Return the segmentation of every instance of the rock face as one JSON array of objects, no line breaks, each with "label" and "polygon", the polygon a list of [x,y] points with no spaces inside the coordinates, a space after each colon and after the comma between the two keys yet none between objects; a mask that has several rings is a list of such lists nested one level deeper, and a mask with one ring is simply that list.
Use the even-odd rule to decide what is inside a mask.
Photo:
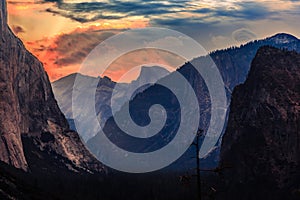
[{"label": "rock face", "polygon": [[[7,24],[6,1],[0,0],[0,7],[1,15],[0,50],[0,135],[0,160],[10,165],[27,171],[32,169],[33,164],[38,166],[40,161],[51,159],[55,160],[56,165],[75,171],[101,171],[104,167],[86,150],[77,133],[69,130],[69,126],[64,116],[57,105],[56,101],[54,97],[48,77],[43,68],[41,62],[25,49],[23,44],[12,32]],[[29,162],[34,156],[39,159],[35,160],[36,163]],[[28,147],[34,149],[24,149]],[[45,167],[51,168],[51,166],[43,166]]]},{"label": "rock face", "polygon": [[251,70],[245,83],[236,87],[233,93],[227,130],[223,138],[221,153],[221,165],[227,165],[233,168],[226,170],[227,199],[292,199],[296,194],[300,187],[300,80],[300,55],[295,52],[291,52],[270,47],[263,47],[258,52],[252,63]]},{"label": "rock face", "polygon": [[[114,101],[116,109],[118,111],[121,107],[123,105],[134,96],[140,92],[151,86],[151,83],[155,83],[159,79],[169,74],[168,71],[161,67],[141,67],[141,72],[138,78],[130,83],[120,83],[118,84],[107,77],[99,78],[92,77],[83,75],[78,73],[69,75],[58,80],[52,83],[53,92],[58,102],[59,107],[71,123],[70,124],[73,129],[77,128],[80,133],[82,138],[87,141],[94,136],[95,132],[94,128],[89,126],[79,127],[72,126],[72,119],[80,120],[80,116],[73,116],[74,113],[78,113],[85,118],[90,118],[90,120],[93,120],[93,116],[88,116],[93,112],[84,107],[85,106],[80,107],[78,111],[72,113],[72,95],[74,83],[76,78],[77,83],[84,92],[91,92],[96,89],[93,88],[91,83],[96,82],[98,85],[96,91],[95,99],[97,116],[102,127],[104,126],[107,119],[112,116],[111,105],[111,101]],[[77,99],[77,101],[80,101],[82,105],[86,105],[86,98],[81,99]]]},{"label": "rock face", "polygon": [[0,27],[0,32],[2,32],[5,28],[6,30],[7,15],[6,5],[6,1],[2,0],[0,2],[0,18],[1,16],[0,20],[1,18]]},{"label": "rock face", "polygon": [[[160,86],[156,84],[146,89],[142,94],[135,96],[130,105],[132,111],[131,115],[133,120],[138,124],[146,125],[149,123],[148,114],[149,104],[154,103],[163,105],[168,111],[169,118],[165,126],[165,134],[155,139],[154,137],[146,141],[136,140],[127,136],[120,130],[112,118],[108,119],[104,129],[108,135],[111,135],[116,138],[111,138],[117,145],[132,151],[143,152],[157,149],[162,147],[172,140],[177,128],[180,123],[180,114],[177,103],[176,98],[166,91]],[[250,68],[251,62],[255,56],[258,49],[262,46],[269,45],[281,48],[291,49],[300,52],[300,41],[294,36],[282,33],[262,40],[254,41],[240,47],[226,49],[213,52],[210,55],[217,66],[223,78],[225,86],[227,92],[228,102],[230,102],[231,94],[235,86],[245,82]],[[208,91],[202,78],[198,73],[193,66],[201,66],[205,57],[199,57],[187,63],[178,69],[177,71],[183,75],[189,82],[193,88],[198,98],[200,108],[201,118],[198,126],[205,131],[209,127],[210,119],[210,99]],[[194,157],[195,151],[192,146],[179,160],[169,168],[186,171],[195,167],[195,161],[190,157]],[[201,162],[204,169],[217,167],[219,161],[220,141],[209,156]],[[97,155],[97,149],[99,145],[99,139],[97,135],[87,142],[88,147]],[[172,78],[172,73],[163,79]]]}]

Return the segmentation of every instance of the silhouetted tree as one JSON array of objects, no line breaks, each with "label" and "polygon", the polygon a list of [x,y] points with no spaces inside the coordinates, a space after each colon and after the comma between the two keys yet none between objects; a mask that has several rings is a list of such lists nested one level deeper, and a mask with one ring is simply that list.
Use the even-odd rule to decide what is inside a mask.
[{"label": "silhouetted tree", "polygon": [[230,165],[226,164],[219,165],[218,167],[211,169],[201,169],[200,157],[201,139],[204,135],[204,130],[200,129],[197,130],[196,135],[194,142],[191,145],[191,147],[195,147],[195,157],[191,157],[196,159],[196,164],[196,169],[195,167],[196,173],[192,175],[188,173],[179,177],[180,182],[185,186],[189,186],[191,181],[192,177],[196,177],[197,187],[197,194],[198,200],[201,200],[203,195],[205,194],[206,195],[208,199],[214,199],[217,192],[217,190],[213,187],[209,187],[208,191],[204,192],[201,190],[203,190],[201,176],[201,172],[211,172],[216,174],[220,177],[223,177],[223,173],[225,169],[229,168],[233,168]]},{"label": "silhouetted tree", "polygon": [[192,145],[195,146],[196,156],[196,171],[197,187],[198,199],[201,200],[201,176],[200,171],[201,173],[200,164],[200,158],[199,154],[200,148],[200,140],[203,135],[204,130],[200,129],[196,132],[196,137],[194,143],[193,141]]}]

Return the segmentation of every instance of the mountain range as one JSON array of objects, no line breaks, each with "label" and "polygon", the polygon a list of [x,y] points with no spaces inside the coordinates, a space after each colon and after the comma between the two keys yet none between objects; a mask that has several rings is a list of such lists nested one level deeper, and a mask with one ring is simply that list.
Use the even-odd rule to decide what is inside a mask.
[{"label": "mountain range", "polygon": [[[108,119],[113,115],[110,106],[110,100],[117,102],[118,109],[128,101],[135,102],[130,104],[133,110],[138,110],[139,113],[142,112],[145,100],[164,99],[172,98],[157,84],[152,86],[146,85],[135,92],[133,97],[126,96],[128,90],[120,89],[116,93],[117,94],[113,99],[111,95],[116,83],[112,82],[107,76],[99,79],[96,95],[96,103],[95,107],[97,111],[98,119],[101,125],[111,137],[110,139],[116,142],[122,147],[139,152],[147,151],[152,149],[156,149],[168,143],[172,137],[172,129],[176,129],[176,122],[173,128],[169,125],[167,125],[169,129],[163,140],[160,139],[156,141],[155,138],[144,143],[139,140],[134,141],[129,137],[122,137],[124,133],[116,131],[118,128],[112,119]],[[234,47],[223,50],[218,50],[209,54],[217,66],[223,78],[225,86],[227,92],[228,102],[230,102],[232,90],[238,85],[245,81],[249,71],[251,62],[260,47],[267,45],[290,50],[300,51],[300,41],[295,37],[286,33],[281,33],[265,39],[253,41],[239,47]],[[71,99],[75,75],[74,74],[51,83],[60,108],[67,117],[73,129],[80,128],[81,136],[88,145],[89,149],[97,156],[98,139],[95,135],[96,127],[76,127],[71,113],[72,107]],[[204,113],[199,124],[200,128],[207,129],[210,117],[210,98],[205,84],[202,78],[194,68],[193,65],[199,65],[205,57],[199,57],[179,68],[177,71],[183,75],[190,83],[195,91],[198,98],[201,113]],[[220,140],[217,145],[203,161],[203,166],[208,167],[216,166],[219,160]],[[174,168],[178,169],[185,165],[184,170],[191,168],[195,163],[190,158],[194,151],[191,147],[183,158],[174,164]],[[173,118],[168,121],[179,122],[178,113],[175,105],[171,111]],[[153,77],[152,83],[161,78],[165,77],[167,73],[163,73],[159,76],[160,73],[155,73]],[[140,124],[147,124],[147,116],[137,119]],[[82,110],[82,117],[89,118],[90,111]],[[144,71],[139,77],[146,77],[151,74],[150,70]],[[136,81],[134,81],[129,87],[136,88]],[[119,84],[121,87],[128,88],[128,84]],[[82,84],[84,89],[89,90],[88,86],[84,86],[84,78]],[[168,101],[159,103],[171,105]],[[83,98],[82,105],[85,105]],[[77,120],[81,117],[76,116]],[[143,112],[148,113],[145,109]],[[93,77],[85,77],[89,79]],[[130,91],[130,95],[134,92]],[[139,98],[143,95],[143,99]],[[180,163],[179,167],[176,163]],[[137,95],[142,92],[142,95]]]},{"label": "mountain range", "polygon": [[[103,128],[109,138],[122,148],[141,153],[153,151],[169,143],[173,138],[181,119],[179,102],[171,91],[156,83],[172,78],[175,75],[155,66],[158,74],[151,68],[143,68],[140,77],[130,84],[119,84],[127,88],[140,88],[129,95],[121,90],[117,98],[122,102],[117,105],[120,110],[125,109],[123,104],[129,103],[133,120],[139,125],[144,126],[149,123],[149,108],[156,103],[164,106],[167,115],[166,124],[158,135],[149,139],[133,140],[129,138],[119,129],[112,116],[109,103],[115,83],[107,77],[95,78],[77,74],[64,78],[53,85],[59,102],[55,100],[50,82],[41,62],[26,50],[22,42],[12,32],[7,24],[6,0],[0,0],[0,160],[0,199],[128,199],[132,200],[143,199],[196,199],[193,177],[183,173],[195,167],[195,160],[190,157],[196,154],[192,147],[178,160],[166,169],[155,173],[139,174],[129,174],[113,171],[99,162],[86,147],[81,139],[85,137],[90,150],[98,157],[101,153],[97,148],[98,135],[80,135],[71,129],[63,113],[73,119],[72,101],[70,101],[75,77],[79,76],[81,80],[92,78],[99,82],[97,89],[99,93],[96,97],[98,118],[103,119]],[[300,199],[300,193],[300,139],[299,125],[300,101],[300,44],[298,39],[288,34],[279,34],[263,40],[254,41],[242,46],[214,52],[210,54],[219,69],[224,81],[230,106],[227,125],[224,136],[218,143],[210,155],[201,161],[201,168],[207,168],[218,175],[203,177],[203,195],[213,192],[217,199]],[[186,78],[197,95],[201,114],[199,125],[206,133],[209,124],[211,103],[208,90],[203,79],[193,66],[203,62],[208,57],[200,57],[189,62],[176,70]],[[160,80],[146,79],[148,74],[153,72],[156,79],[159,75]],[[150,85],[144,83],[154,80]],[[185,182],[184,187],[179,181]],[[89,90],[83,85],[83,89]],[[62,113],[59,106],[63,109]]]},{"label": "mountain range", "polygon": [[[180,115],[177,104],[176,97],[171,94],[158,84],[156,84],[144,90],[142,93],[136,95],[130,102],[131,115],[137,124],[146,125],[149,123],[148,114],[148,109],[151,103],[158,103],[167,106],[168,118],[165,126],[164,133],[156,138],[153,137],[147,141],[126,136],[124,132],[119,129],[113,118],[108,119],[104,127],[107,137],[119,146],[128,150],[136,152],[146,152],[158,149],[167,144],[171,141],[180,123]],[[254,41],[239,47],[234,47],[210,53],[210,56],[217,66],[222,76],[227,94],[228,102],[230,102],[232,90],[238,85],[245,82],[253,59],[257,51],[260,47],[268,45],[282,49],[293,50],[300,52],[300,40],[293,36],[288,34],[281,33],[265,39]],[[177,72],[183,75],[189,82],[193,88],[198,98],[201,116],[199,127],[206,131],[209,126],[210,114],[210,107],[211,105],[209,93],[203,79],[193,66],[199,66],[206,61],[206,57],[199,57],[178,68]],[[181,158],[168,168],[183,171],[193,168],[195,161],[191,158],[195,154],[192,146]],[[212,150],[208,156],[202,160],[202,166],[205,168],[217,167],[218,163],[221,143],[221,139]],[[87,142],[88,147],[96,156],[100,156],[98,148],[99,140],[97,135]],[[173,73],[158,81],[158,83],[167,79],[172,79]]]}]

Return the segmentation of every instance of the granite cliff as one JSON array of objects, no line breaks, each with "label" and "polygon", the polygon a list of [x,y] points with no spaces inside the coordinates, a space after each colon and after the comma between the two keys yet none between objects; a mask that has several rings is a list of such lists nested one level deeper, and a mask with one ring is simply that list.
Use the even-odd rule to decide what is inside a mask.
[{"label": "granite cliff", "polygon": [[[261,47],[252,63],[251,70],[245,83],[236,87],[233,93],[227,130],[223,138],[221,150],[221,164],[233,167],[225,172],[225,176],[227,191],[227,199],[241,199],[241,194],[244,199],[288,199],[299,198],[300,182],[300,111],[300,55],[293,51],[282,50],[271,47]],[[221,199],[226,199],[224,195]]]},{"label": "granite cliff", "polygon": [[93,171],[98,172],[103,171],[103,167],[90,153],[84,146],[80,138],[76,132],[70,130],[66,119],[60,110],[54,97],[48,77],[40,61],[29,52],[26,49],[23,44],[12,32],[7,23],[7,19],[6,0],[0,0],[0,97],[0,161],[26,171],[37,171],[43,168],[50,172],[60,168],[73,171]]}]

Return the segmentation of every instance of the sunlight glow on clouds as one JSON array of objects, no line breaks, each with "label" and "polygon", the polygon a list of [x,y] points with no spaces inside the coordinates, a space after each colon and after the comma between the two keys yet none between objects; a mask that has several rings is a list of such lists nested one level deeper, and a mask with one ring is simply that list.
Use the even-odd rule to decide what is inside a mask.
[{"label": "sunlight glow on clouds", "polygon": [[286,0],[251,0],[247,1],[239,0],[172,0],[168,1],[162,0],[39,0],[8,0],[9,23],[13,31],[23,40],[25,44],[39,59],[43,61],[52,81],[77,70],[85,56],[100,42],[112,35],[124,30],[152,26],[170,28],[184,33],[195,39],[209,51],[212,50],[241,44],[257,38],[263,38],[279,32],[286,32],[300,37],[300,28],[298,24],[300,19],[300,1]]}]

